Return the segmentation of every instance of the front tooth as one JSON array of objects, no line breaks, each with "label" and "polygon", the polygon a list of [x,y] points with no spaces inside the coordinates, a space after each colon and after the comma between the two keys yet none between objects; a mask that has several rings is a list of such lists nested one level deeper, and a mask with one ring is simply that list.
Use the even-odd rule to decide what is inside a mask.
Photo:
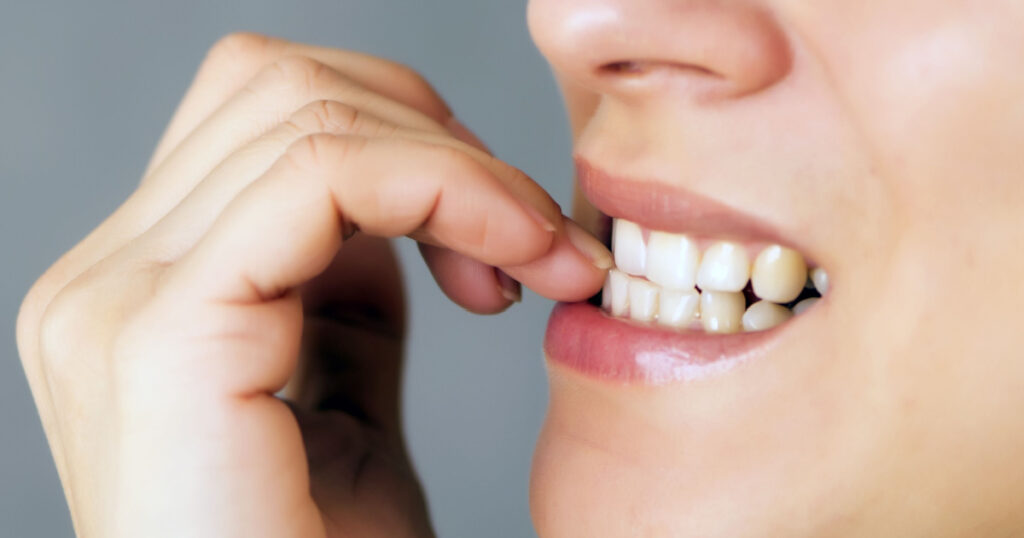
[{"label": "front tooth", "polygon": [[744,313],[745,300],[742,292],[729,292],[702,290],[700,303],[701,321],[705,331],[713,333],[731,333],[738,332],[742,326],[741,319]]},{"label": "front tooth", "polygon": [[745,331],[757,331],[766,330],[776,326],[788,320],[794,315],[792,311],[785,307],[775,303],[767,301],[758,301],[750,306],[742,316],[742,324]]},{"label": "front tooth", "polygon": [[761,251],[755,260],[751,272],[751,282],[754,292],[759,298],[777,303],[789,303],[799,296],[803,289],[807,279],[807,267],[802,255],[794,250],[776,245],[768,247]]},{"label": "front tooth", "polygon": [[684,235],[652,231],[648,239],[647,248],[646,275],[648,279],[662,286],[679,290],[692,289],[696,282],[696,275],[700,258],[700,252],[695,242]]},{"label": "front tooth", "polygon": [[817,267],[810,271],[810,277],[815,287],[820,294],[825,295],[829,288],[829,278],[824,269]]},{"label": "front tooth", "polygon": [[709,290],[731,292],[739,292],[745,287],[750,275],[750,268],[749,259],[744,249],[734,243],[724,242],[718,242],[709,247],[705,253],[701,262],[697,276],[697,286],[704,290]]},{"label": "front tooth", "polygon": [[620,317],[625,317],[629,309],[629,302],[628,291],[630,277],[621,271],[613,269],[609,271],[608,280],[606,285],[605,292],[608,297],[609,311],[613,316]]},{"label": "front tooth", "polygon": [[685,328],[697,319],[700,303],[700,293],[692,289],[685,290],[662,289],[659,295],[658,323],[662,325],[677,328]]},{"label": "front tooth", "polygon": [[639,225],[623,219],[615,219],[613,225],[613,235],[612,239],[615,264],[621,270],[632,275],[641,276],[645,273],[646,256],[646,248],[644,243],[642,230]]},{"label": "front tooth", "polygon": [[799,315],[803,313],[812,306],[819,301],[819,298],[808,298],[803,300],[796,304],[793,308],[793,312],[795,315]]},{"label": "front tooth", "polygon": [[652,321],[657,313],[658,309],[658,294],[659,288],[654,284],[648,281],[638,278],[630,278],[629,283],[629,316],[632,320],[647,322]]}]

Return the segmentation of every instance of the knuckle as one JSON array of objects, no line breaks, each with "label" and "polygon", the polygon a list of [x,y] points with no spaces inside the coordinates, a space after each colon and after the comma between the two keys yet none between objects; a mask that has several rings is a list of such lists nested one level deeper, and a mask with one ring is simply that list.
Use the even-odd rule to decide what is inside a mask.
[{"label": "knuckle", "polygon": [[67,370],[68,363],[76,354],[75,350],[81,351],[83,322],[95,307],[90,287],[78,278],[64,287],[49,301],[38,321],[38,339],[39,351],[38,356],[45,369],[50,372],[61,372]]},{"label": "knuckle", "polygon": [[307,171],[316,169],[321,166],[324,153],[331,142],[330,136],[323,133],[315,133],[304,136],[293,143],[286,152],[285,156],[291,164],[300,170]]},{"label": "knuckle", "polygon": [[37,356],[43,367],[53,378],[75,380],[67,377],[88,368],[97,368],[101,357],[106,356],[113,336],[151,300],[153,279],[160,266],[148,268],[136,267],[129,271],[122,266],[113,267],[100,263],[61,287],[46,305],[38,319],[35,338],[38,346]]},{"label": "knuckle", "polygon": [[303,108],[300,114],[302,121],[297,123],[304,124],[308,122],[312,129],[323,132],[338,133],[354,132],[363,119],[362,114],[357,108],[337,101],[327,100],[317,100]]},{"label": "knuckle", "polygon": [[36,341],[39,331],[40,321],[53,293],[46,274],[33,284],[21,301],[16,320],[16,340],[19,354],[23,361],[31,360],[35,356],[30,347],[30,342]]},{"label": "knuckle", "polygon": [[18,311],[16,321],[16,338],[19,354],[24,361],[31,360],[38,352],[38,347],[43,322],[52,303],[68,285],[70,280],[74,280],[69,273],[69,266],[62,258],[42,274],[31,286],[22,299]]},{"label": "knuckle", "polygon": [[326,133],[313,133],[303,137],[291,145],[286,153],[286,157],[296,168],[306,171],[322,169],[326,166],[342,164],[363,146],[362,138],[343,136],[338,136]]},{"label": "knuckle", "polygon": [[262,63],[277,40],[268,36],[250,32],[236,32],[225,35],[216,41],[208,51],[204,65],[215,68],[226,65],[251,64],[257,64]]},{"label": "knuckle", "polygon": [[280,87],[288,93],[307,94],[312,94],[319,88],[325,85],[327,77],[331,70],[327,65],[308,57],[295,55],[291,55],[277,59],[268,68],[267,76],[273,85]]}]

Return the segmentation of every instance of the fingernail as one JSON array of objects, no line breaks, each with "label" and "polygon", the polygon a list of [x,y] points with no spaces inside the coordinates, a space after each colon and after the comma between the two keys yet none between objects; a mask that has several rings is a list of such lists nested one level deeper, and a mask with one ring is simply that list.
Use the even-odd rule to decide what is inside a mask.
[{"label": "fingernail", "polygon": [[507,300],[518,303],[521,302],[522,296],[521,284],[502,271],[501,269],[495,268],[495,272],[499,285],[499,289],[502,296]]},{"label": "fingernail", "polygon": [[570,219],[565,218],[565,228],[567,237],[573,246],[596,267],[601,270],[607,270],[613,267],[614,261],[612,254],[599,240]]},{"label": "fingernail", "polygon": [[453,136],[461,141],[478,148],[490,154],[491,152],[487,145],[467,127],[455,117],[453,116],[447,121],[446,126]]}]

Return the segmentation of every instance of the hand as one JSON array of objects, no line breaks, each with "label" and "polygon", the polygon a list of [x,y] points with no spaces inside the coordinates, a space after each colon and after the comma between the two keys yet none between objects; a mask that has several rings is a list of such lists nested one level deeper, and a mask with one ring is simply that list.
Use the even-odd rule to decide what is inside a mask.
[{"label": "hand", "polygon": [[[399,272],[386,237],[406,235],[417,239],[440,286],[454,301],[474,312],[502,311],[519,292],[508,275],[559,301],[584,299],[599,288],[611,259],[602,245],[562,216],[552,199],[522,172],[494,158],[463,128],[427,83],[407,68],[374,57],[243,34],[227,37],[212,49],[157,149],[139,187],[117,211],[43,275],[25,298],[18,322],[19,349],[80,537],[244,537],[431,536],[425,505],[401,436],[398,399],[404,312]],[[288,402],[274,396],[287,386]]]}]

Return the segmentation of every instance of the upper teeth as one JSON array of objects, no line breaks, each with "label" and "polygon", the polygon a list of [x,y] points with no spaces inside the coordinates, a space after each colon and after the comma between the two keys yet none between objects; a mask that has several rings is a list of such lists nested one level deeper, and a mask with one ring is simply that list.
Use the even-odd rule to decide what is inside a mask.
[{"label": "upper teeth", "polygon": [[705,251],[698,274],[697,284],[701,289],[708,290],[735,292],[741,292],[750,278],[750,263],[744,248],[734,243],[726,242],[717,242]]},{"label": "upper teeth", "polygon": [[[775,245],[766,248],[757,256],[751,274],[751,283],[755,294],[760,298],[777,303],[787,303],[797,298],[803,290],[807,279],[808,271],[803,257],[794,250]],[[820,269],[815,269],[823,273]]]},{"label": "upper teeth", "polygon": [[[638,224],[616,218],[613,223],[613,251],[617,268],[610,272],[604,290],[604,308],[615,316],[680,328],[693,326],[699,322],[709,332],[735,332],[741,330],[765,330],[783,322],[794,314],[783,305],[799,298],[809,278],[822,295],[828,290],[828,276],[821,267],[809,271],[802,255],[791,249],[773,244],[761,250],[751,263],[746,246],[722,240],[711,244],[702,255],[696,241],[686,235],[655,231],[645,232]],[[749,282],[760,301],[746,308],[743,292]],[[808,308],[812,302],[806,299],[798,310]]]}]

